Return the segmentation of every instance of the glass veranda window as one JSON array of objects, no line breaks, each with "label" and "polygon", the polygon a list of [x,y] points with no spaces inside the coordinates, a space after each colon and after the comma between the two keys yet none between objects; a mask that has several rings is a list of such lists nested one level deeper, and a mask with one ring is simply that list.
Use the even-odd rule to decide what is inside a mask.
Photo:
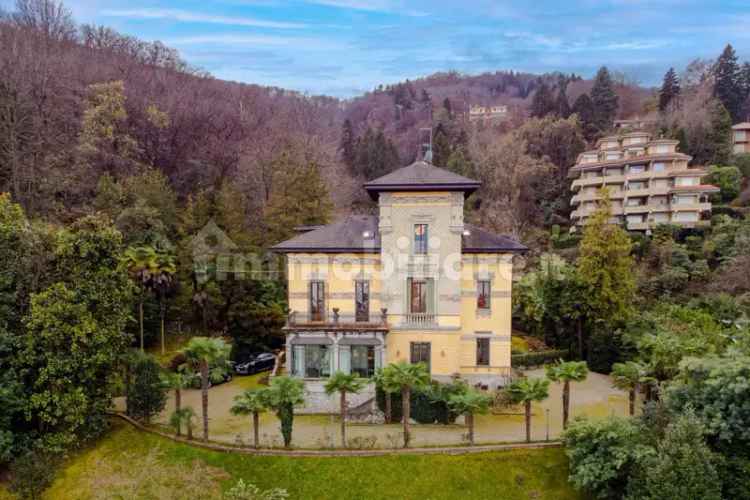
[{"label": "glass veranda window", "polygon": [[331,346],[325,345],[295,345],[293,351],[293,369],[294,375],[309,378],[322,378],[329,377],[331,373]]}]

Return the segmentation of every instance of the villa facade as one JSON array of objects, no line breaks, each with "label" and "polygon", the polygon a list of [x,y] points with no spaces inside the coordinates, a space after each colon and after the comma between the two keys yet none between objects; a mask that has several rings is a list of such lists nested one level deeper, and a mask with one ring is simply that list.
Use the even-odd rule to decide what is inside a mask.
[{"label": "villa facade", "polygon": [[[305,379],[312,406],[322,412],[329,403],[334,410],[337,403],[321,394],[325,379],[337,370],[369,377],[382,366],[394,361],[425,362],[434,380],[447,381],[458,375],[471,383],[494,388],[505,384],[511,375],[511,307],[512,257],[527,248],[508,237],[493,234],[463,222],[464,200],[480,186],[478,182],[419,161],[363,185],[372,198],[378,202],[378,215],[352,215],[331,225],[302,228],[299,235],[273,248],[287,256],[289,315],[286,344],[287,366],[291,374]],[[372,396],[372,387],[352,402],[354,406]]]},{"label": "villa facade", "polygon": [[571,189],[574,194],[571,200],[572,209],[571,218],[576,226],[582,226],[597,207],[602,188],[607,187],[612,203],[612,222],[623,224],[629,231],[647,231],[659,224],[673,224],[685,227],[697,227],[709,224],[711,209],[709,194],[720,190],[715,186],[703,184],[701,179],[708,174],[704,169],[688,167],[691,157],[677,151],[678,140],[654,139],[646,132],[634,132],[618,136],[604,137],[597,142],[597,149],[580,153],[575,166],[570,169],[569,177],[573,178]]}]

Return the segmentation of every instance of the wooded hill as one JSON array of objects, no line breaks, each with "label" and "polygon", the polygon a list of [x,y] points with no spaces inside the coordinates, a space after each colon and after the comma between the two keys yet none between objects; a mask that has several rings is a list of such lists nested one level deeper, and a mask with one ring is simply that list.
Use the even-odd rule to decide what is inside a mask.
[{"label": "wooded hill", "polygon": [[[419,128],[434,127],[437,164],[447,165],[449,153],[467,146],[476,131],[465,119],[470,105],[508,105],[508,119],[488,128],[495,138],[526,121],[537,89],[542,86],[556,94],[565,86],[570,104],[593,84],[574,75],[550,74],[541,76],[507,71],[471,76],[450,72],[379,88],[347,102],[327,96],[311,96],[287,90],[218,80],[182,60],[177,52],[158,42],[148,43],[101,26],[77,25],[63,5],[43,0],[23,0],[0,20],[0,191],[8,191],[30,216],[66,223],[95,209],[98,182],[106,173],[119,182],[151,167],[163,173],[180,203],[185,203],[191,195],[218,193],[223,185],[230,184],[247,207],[243,218],[247,230],[261,227],[274,192],[286,197],[287,188],[278,184],[289,180],[278,173],[279,160],[293,166],[315,166],[338,214],[368,208],[360,189],[360,182],[413,161],[428,135]],[[638,111],[652,91],[623,83],[615,83],[620,98],[619,115],[628,115]]]}]

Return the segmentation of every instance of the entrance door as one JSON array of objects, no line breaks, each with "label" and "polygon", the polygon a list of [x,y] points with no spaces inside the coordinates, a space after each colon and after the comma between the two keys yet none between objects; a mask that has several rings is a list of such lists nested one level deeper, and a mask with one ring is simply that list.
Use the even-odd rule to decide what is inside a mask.
[{"label": "entrance door", "polygon": [[429,342],[412,342],[411,345],[410,362],[413,364],[420,363],[420,362],[425,364],[429,373],[430,369],[431,345]]}]

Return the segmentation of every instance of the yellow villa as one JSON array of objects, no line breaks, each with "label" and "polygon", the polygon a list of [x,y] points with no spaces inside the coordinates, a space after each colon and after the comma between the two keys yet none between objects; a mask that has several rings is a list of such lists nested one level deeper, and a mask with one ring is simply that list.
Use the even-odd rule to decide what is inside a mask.
[{"label": "yellow villa", "polygon": [[[338,370],[370,377],[380,367],[393,361],[424,362],[435,380],[446,381],[458,376],[472,383],[492,388],[506,384],[511,374],[511,297],[513,256],[528,249],[507,236],[496,235],[463,222],[464,201],[481,183],[436,167],[423,161],[419,161],[363,185],[378,205],[378,215],[353,215],[329,225],[299,228],[299,235],[273,248],[287,257],[289,318],[286,342],[287,366],[291,374],[305,379],[308,395],[307,411],[335,410],[337,402],[325,396],[322,388],[326,378]],[[355,406],[372,398],[372,386],[352,401]]]}]

